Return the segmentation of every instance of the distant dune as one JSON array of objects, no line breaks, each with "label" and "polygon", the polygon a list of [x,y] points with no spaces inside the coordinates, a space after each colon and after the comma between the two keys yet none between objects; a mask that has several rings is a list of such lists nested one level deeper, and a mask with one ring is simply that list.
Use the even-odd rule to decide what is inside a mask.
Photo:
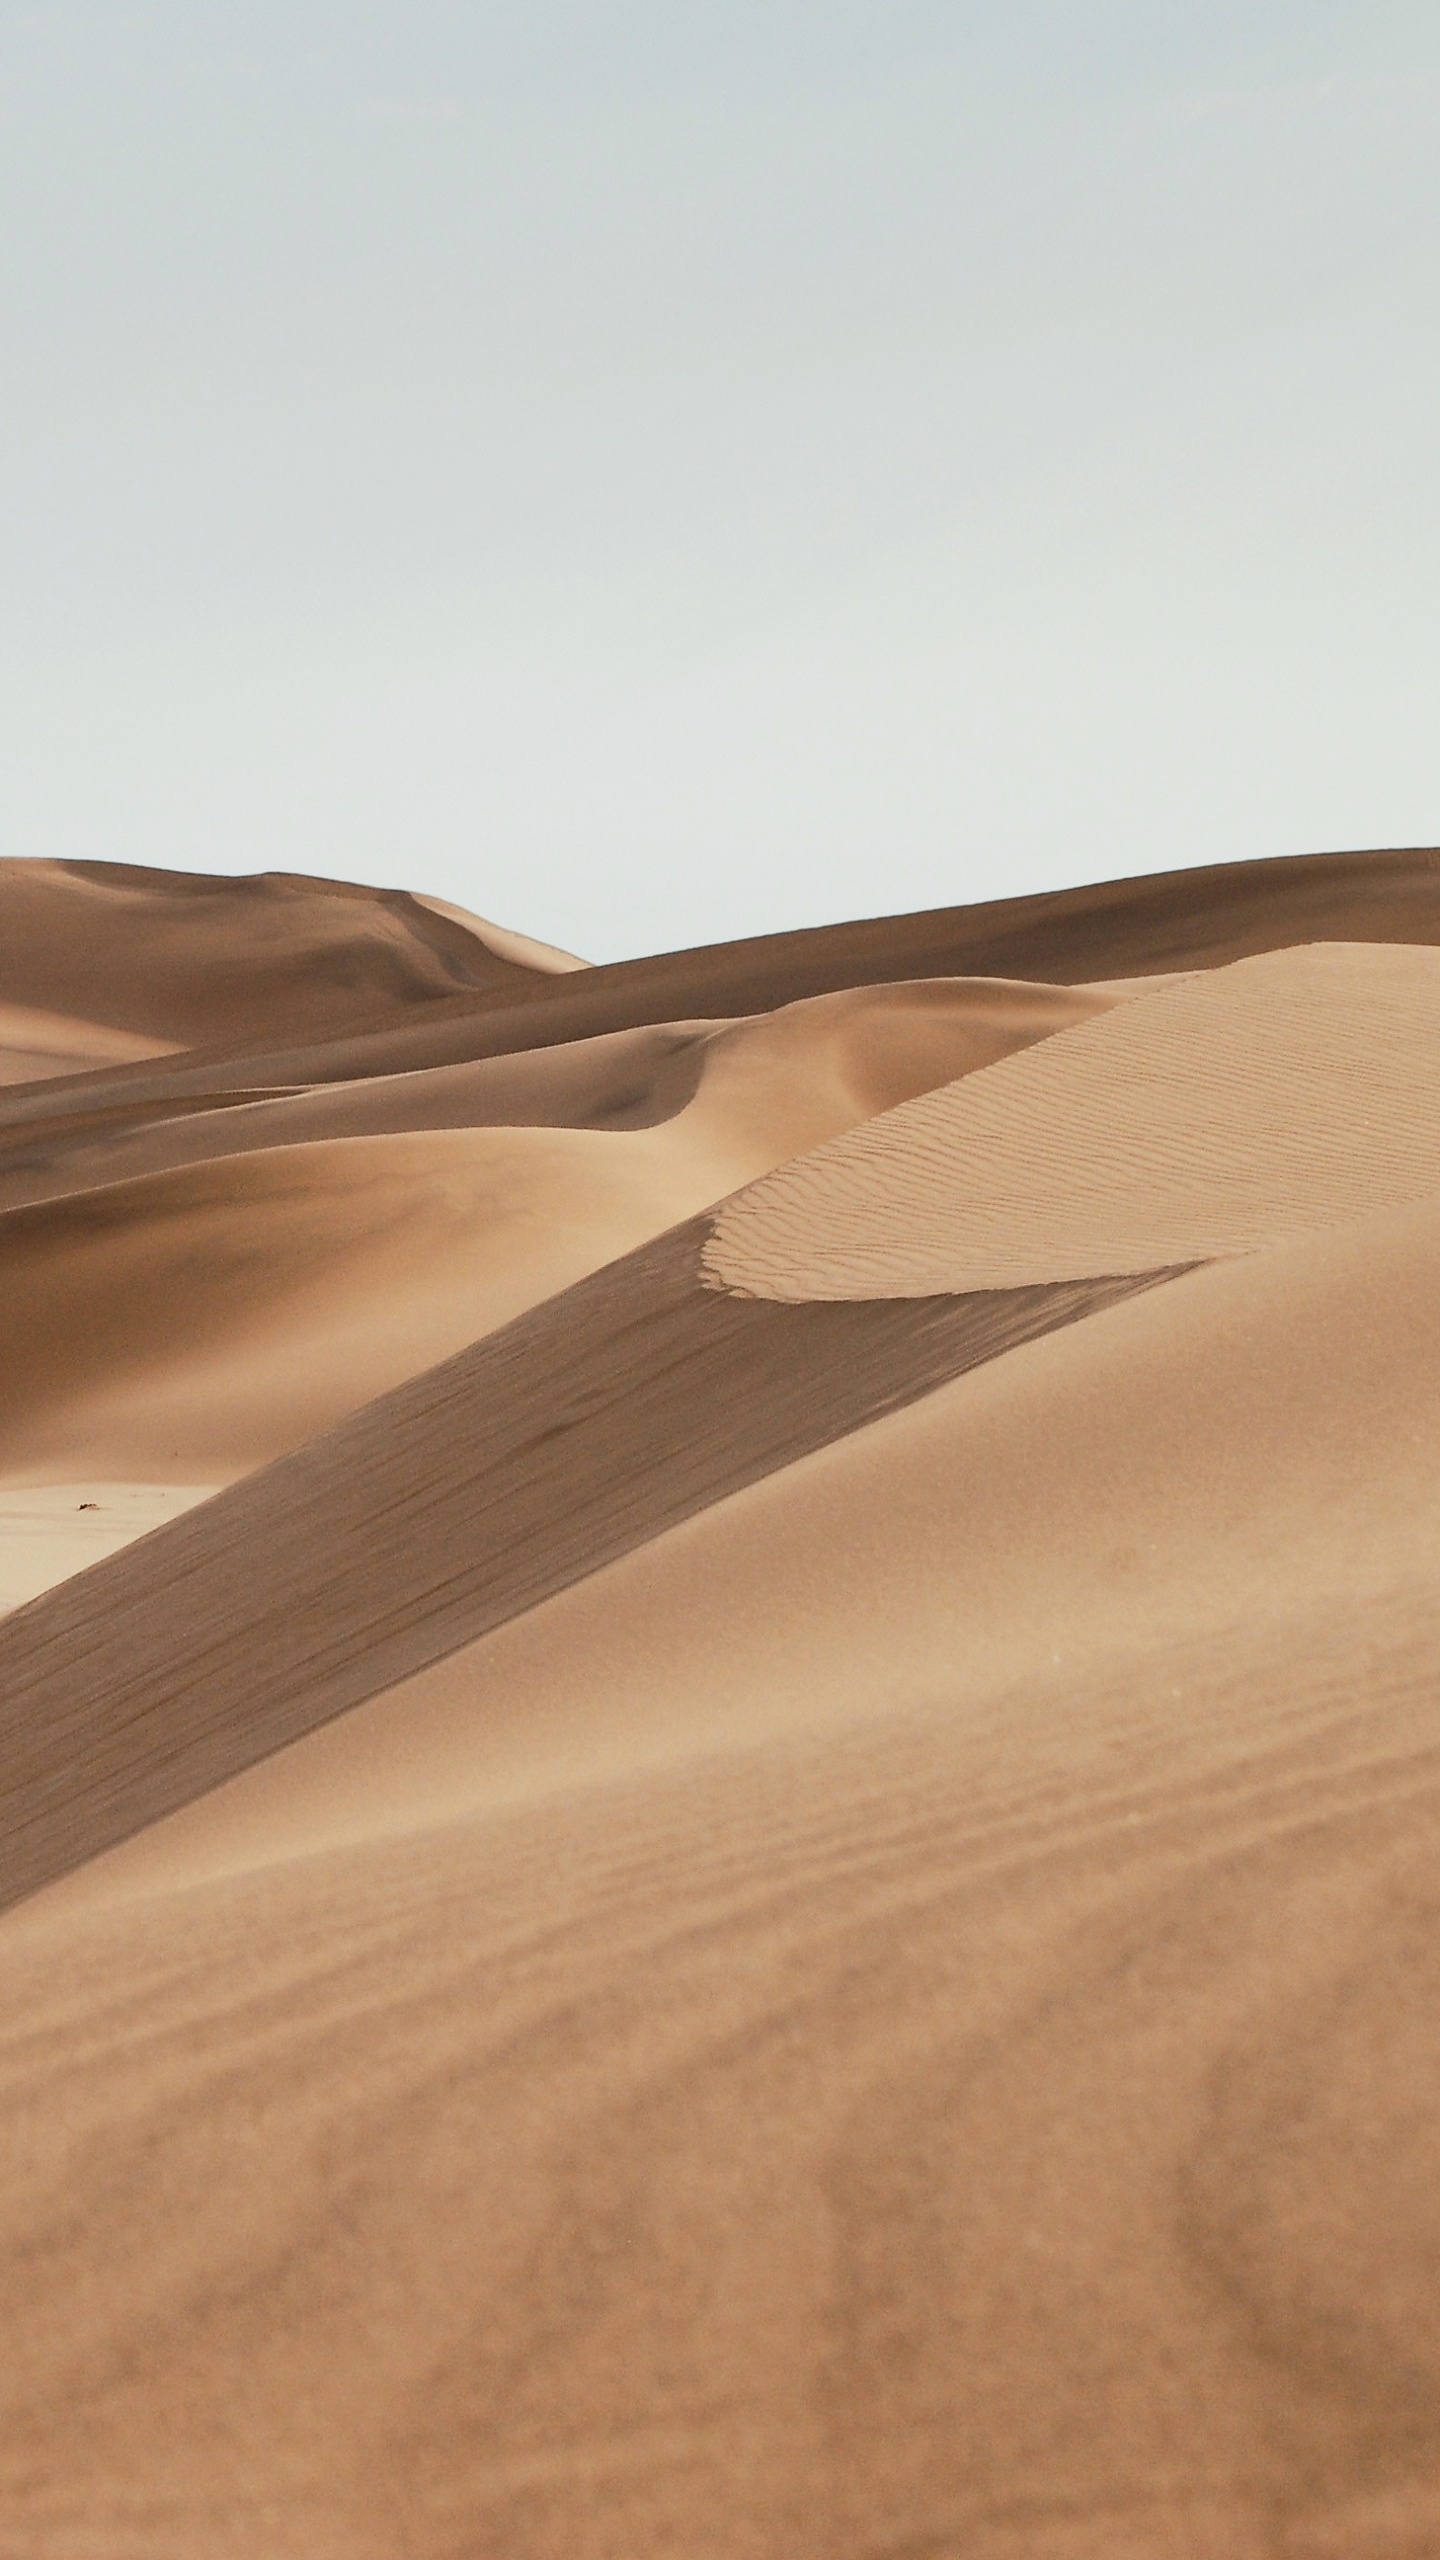
[{"label": "distant dune", "polygon": [[1440,1942],[1440,854],[1410,851],[1231,866],[591,967],[432,899],[282,875],[219,881],[94,864],[0,864],[0,1840],[0,2258],[10,2310],[0,2371],[0,2554],[44,2560],[1405,2560],[1440,2551],[1435,1954]]}]

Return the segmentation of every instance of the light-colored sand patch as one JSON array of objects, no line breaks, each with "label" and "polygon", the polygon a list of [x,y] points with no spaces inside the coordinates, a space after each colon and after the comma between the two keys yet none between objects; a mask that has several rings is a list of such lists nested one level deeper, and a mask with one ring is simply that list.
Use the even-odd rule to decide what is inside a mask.
[{"label": "light-colored sand patch", "polygon": [[14,1609],[205,1500],[216,1487],[208,1485],[111,1481],[94,1478],[64,1484],[0,1485],[0,1613]]},{"label": "light-colored sand patch", "polygon": [[747,1190],[723,1209],[706,1262],[714,1285],[781,1299],[913,1296],[1130,1272],[1245,1252],[1440,1189],[1440,951],[1384,945],[1318,945],[1257,957],[1150,994],[837,1139]]}]

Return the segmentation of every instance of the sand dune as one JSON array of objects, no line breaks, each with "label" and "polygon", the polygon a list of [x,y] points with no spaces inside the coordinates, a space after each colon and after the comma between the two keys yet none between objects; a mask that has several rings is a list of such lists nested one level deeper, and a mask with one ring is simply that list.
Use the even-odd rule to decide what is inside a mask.
[{"label": "sand dune", "polygon": [[96,1471],[119,1478],[216,1483],[264,1462],[794,1153],[908,1096],[1109,1008],[1115,1000],[1060,990],[943,982],[827,996],[748,1023],[630,1034],[525,1058],[362,1081],[168,1119],[81,1127],[12,1153],[8,1180],[25,1205],[0,1216],[0,1324],[28,1347],[23,1373],[9,1382],[0,1419],[0,1477],[24,1481]]},{"label": "sand dune", "polygon": [[1241,1252],[1440,1189],[1440,1093],[1432,1070],[1440,1038],[1440,952],[1367,946],[1306,947],[1204,973],[1068,1032],[1063,1041],[899,1109],[776,1172],[724,1208],[705,1261],[716,1285],[793,1298],[926,1294],[943,1287],[987,1289],[1159,1267]]},{"label": "sand dune", "polygon": [[113,1482],[93,1474],[74,1484],[59,1483],[0,1489],[0,1613],[11,1610],[143,1536],[218,1489],[211,1486]]},{"label": "sand dune", "polygon": [[[155,1080],[141,1064],[91,1075],[85,1087],[28,1097],[23,1116],[43,1120],[81,1108],[129,1108],[190,1097],[443,1065],[587,1039],[653,1024],[748,1015],[846,988],[959,975],[1076,985],[1180,973],[1311,940],[1440,943],[1440,852],[1414,851],[1316,856],[1215,867],[937,911],[810,929],[573,971],[560,953],[543,973],[494,973],[472,987],[473,937],[446,956],[468,976],[464,994],[437,993],[419,1006],[378,1002],[347,1038],[336,1033],[327,969],[311,959],[285,979],[290,1032],[256,1040],[220,1032],[209,1003],[207,1045],[193,1060]],[[249,968],[259,919],[269,918],[281,939],[300,920],[293,906],[270,915],[264,900],[282,894],[264,874],[259,883],[217,885],[260,892],[234,930]],[[379,893],[314,882],[337,899],[388,903]],[[67,866],[125,880],[117,865]],[[406,915],[417,902],[389,893]],[[306,1037],[301,1017],[323,1036]]]},{"label": "sand dune", "polygon": [[327,1028],[360,1015],[397,1012],[465,987],[518,991],[578,964],[432,900],[278,873],[235,879],[172,873],[113,864],[0,859],[0,998],[167,1043],[191,1045],[265,1033]]},{"label": "sand dune", "polygon": [[427,1663],[523,1611],[725,1494],[1025,1340],[1151,1283],[1149,1278],[1032,1291],[853,1306],[778,1307],[706,1290],[699,1269],[707,1224],[700,1219],[617,1263],[152,1536],[0,1623],[0,1887],[11,1900]]},{"label": "sand dune", "polygon": [[96,1067],[172,1054],[175,1044],[119,1030],[69,1014],[56,1014],[31,1006],[0,1002],[0,1085],[20,1084],[83,1073]]},{"label": "sand dune", "polygon": [[[872,1712],[958,1712],[1049,1677],[1057,1652],[1080,1674],[1222,1635],[1246,1642],[1263,1620],[1298,1626],[1317,1597],[1366,1603],[1423,1585],[1440,1531],[1440,1345],[1432,1312],[1440,1239],[1440,1198],[1123,1297],[1069,1303],[1069,1322],[1006,1335],[1003,1355],[959,1366],[939,1308],[904,1338],[882,1332],[873,1310],[855,1310],[840,1378],[849,1382],[862,1347],[897,1380],[922,1344],[928,1387],[850,1431],[834,1385],[828,1425],[790,1433],[748,1483],[734,1447],[712,1446],[712,1500],[672,1507],[628,1553],[472,1642],[82,1871],[87,1896],[173,1881],[435,1822],[788,1728],[861,1722]],[[832,1356],[812,1351],[802,1401],[808,1420]],[[191,1526],[189,1576],[204,1575],[198,1518]],[[737,1384],[745,1377],[746,1345],[728,1355]],[[192,1622],[215,1626],[199,1592]]]},{"label": "sand dune", "polygon": [[46,1076],[0,1093],[0,1299],[10,1357],[0,1447],[0,1608],[0,1674],[0,2265],[12,2313],[0,2366],[0,2550],[21,2560],[1236,2560],[1416,2560],[1440,2546],[1434,2043],[1440,1636],[1440,1123],[1431,1097],[1440,988],[1440,856],[1410,853],[1238,866],[586,969],[419,896],[16,864],[0,881],[29,972],[0,994],[82,1037],[186,1046]]},{"label": "sand dune", "polygon": [[[1436,1799],[1433,1211],[1427,1207],[1205,1272],[1030,1346],[696,1520],[509,1630],[466,1664],[473,1715],[511,1726],[509,1758],[393,1815],[376,1784],[348,1845],[329,1842],[323,1772],[275,1794],[279,1839],[220,1842],[244,1870],[181,1886],[161,1869],[85,1904],[43,1898],[9,1924],[5,2092],[16,2145],[7,2227],[50,2270],[7,2385],[3,2482],[37,2549],[81,2548],[100,2522],[117,2551],[359,2553],[926,2552],[1095,2560],[1176,2550],[1311,2559],[1424,2550],[1436,2516],[1440,2390],[1426,2249],[1435,2166],[1428,2115]],[[40,1948],[64,1991],[35,2023],[24,1995]],[[649,1668],[666,1692],[636,1752],[627,1728]],[[1316,1402],[1334,1418],[1322,1465],[1304,1476]],[[1037,1589],[1054,1612],[1015,1655]],[[1234,1399],[1247,1411],[1249,1468],[1236,1466]],[[1358,1320],[1386,1287],[1388,1337]],[[316,1824],[295,1855],[286,1804]]]}]

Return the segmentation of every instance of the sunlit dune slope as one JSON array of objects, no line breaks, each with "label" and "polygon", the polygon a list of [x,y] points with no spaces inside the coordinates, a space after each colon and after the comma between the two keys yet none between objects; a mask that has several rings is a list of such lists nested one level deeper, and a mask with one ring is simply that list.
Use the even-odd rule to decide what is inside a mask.
[{"label": "sunlit dune slope", "polygon": [[0,1472],[14,1481],[58,1475],[216,1482],[256,1466],[791,1155],[909,1096],[1106,1010],[1118,1000],[1075,991],[945,981],[843,993],[733,1026],[684,1025],[509,1060],[350,1083],[204,1113],[33,1133],[0,1162],[0,1195],[33,1202],[0,1215],[0,1324],[28,1346],[23,1371],[8,1381],[0,1420]]},{"label": "sunlit dune slope", "polygon": [[1290,950],[1195,976],[1067,1033],[1062,1041],[908,1105],[787,1166],[725,1206],[705,1260],[716,1285],[794,1299],[927,1293],[943,1287],[987,1289],[1167,1266],[1238,1252],[1440,1189],[1440,951],[1343,944]]},{"label": "sunlit dune slope", "polygon": [[0,1488],[0,1613],[12,1610],[179,1515],[218,1488],[204,1485],[113,1481],[92,1472],[80,1481]]},{"label": "sunlit dune slope", "polygon": [[295,1738],[765,1473],[1036,1334],[1073,1321],[1158,1277],[923,1301],[787,1308],[713,1292],[700,1279],[705,1220],[675,1229],[360,1412],[346,1423],[0,1622],[0,1889],[12,1900]]},{"label": "sunlit dune slope", "polygon": [[110,1862],[109,1897],[41,1896],[0,1934],[8,2168],[0,2216],[27,2314],[0,2386],[0,2489],[21,2550],[518,2560],[965,2554],[965,2560],[1385,2560],[1426,2549],[1440,2511],[1440,2357],[1431,2280],[1436,1793],[1437,1209],[1427,1202],[1201,1272],[1032,1344],[725,1503],[271,1767],[269,1863],[256,1775],[189,1852],[241,1870],[183,1887],[183,1824]]},{"label": "sunlit dune slope", "polygon": [[210,883],[89,865],[0,867],[0,1047],[34,1079],[0,1085],[0,1988],[0,2555],[41,2560],[1423,2560],[1440,2547],[1440,2164],[1434,2030],[1440,1933],[1440,855],[1422,852],[1256,863],[584,967],[432,900],[287,877]]},{"label": "sunlit dune slope", "polygon": [[[733,1469],[734,1422],[720,1409],[704,1414],[714,1498],[599,1570],[464,1646],[87,1868],[75,1882],[87,1894],[162,1885],[502,1804],[788,1727],[1002,1695],[1010,1683],[1045,1679],[1059,1657],[1073,1671],[1230,1632],[1242,1644],[1265,1618],[1293,1625],[1316,1601],[1352,1601],[1424,1578],[1440,1532],[1439,1198],[1128,1296],[1073,1305],[1070,1322],[1015,1333],[998,1356],[944,1378],[938,1349],[929,1391],[846,1433],[834,1388],[831,1424],[808,1453],[779,1446],[749,1488]],[[848,1338],[852,1364],[874,1319],[862,1309]]]}]

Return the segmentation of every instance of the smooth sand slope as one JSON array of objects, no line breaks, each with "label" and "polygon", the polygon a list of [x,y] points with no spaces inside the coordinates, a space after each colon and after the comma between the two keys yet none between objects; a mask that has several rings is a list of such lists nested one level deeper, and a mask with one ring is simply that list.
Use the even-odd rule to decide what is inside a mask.
[{"label": "smooth sand slope", "polygon": [[178,1044],[109,1028],[73,1014],[58,1014],[36,1007],[0,1001],[0,1087],[86,1073],[105,1066],[173,1054]]},{"label": "smooth sand slope", "polygon": [[113,1537],[121,1509],[243,1478],[0,1621],[0,1886],[22,1899],[0,1920],[0,2551],[34,2560],[1113,2560],[1416,2560],[1440,2548],[1435,1972],[1440,1670],[1440,1197],[1433,856],[1251,866],[867,926],[420,999],[368,1027],[312,1025],[17,1089],[0,1103],[10,1436],[29,1537]]},{"label": "smooth sand slope", "polygon": [[[92,1874],[90,1903],[41,1898],[8,1924],[8,2227],[26,2253],[27,2314],[0,2430],[16,2548],[303,2552],[854,2554],[1387,2556],[1427,2550],[1440,2508],[1440,2346],[1433,2323],[1434,1537],[1436,1211],[1427,1205],[1202,1273],[1033,1344],[698,1518],[478,1648],[454,1687],[364,1709],[346,1843],[333,1806],[343,1726],[309,1744],[269,1844],[234,1811],[196,1859],[235,1870],[183,1887],[184,1855],[152,1833],[151,1873]],[[405,1795],[406,1725],[448,1719],[449,1785]]]},{"label": "smooth sand slope", "polygon": [[1031,1337],[1145,1285],[1145,1280],[856,1306],[777,1307],[707,1291],[701,1279],[702,1219],[627,1257],[151,1538],[0,1623],[0,1892],[11,1901],[407,1673],[515,1615],[725,1493]]},{"label": "smooth sand slope", "polygon": [[721,1212],[705,1267],[718,1286],[788,1299],[925,1295],[937,1288],[995,1288],[1162,1267],[1246,1251],[1440,1189],[1440,951],[1324,944],[1286,951],[1189,978],[1069,1033],[1062,1045],[1009,1061],[964,1086],[953,1085],[870,1123],[754,1185]]},{"label": "smooth sand slope", "polygon": [[[469,984],[475,960],[462,941],[446,951],[468,980],[463,993],[434,992],[424,977],[420,1004],[381,999],[346,1038],[328,993],[329,968],[308,963],[285,974],[285,1006],[296,1008],[289,1035],[229,1038],[216,1029],[210,980],[205,982],[209,1046],[156,1077],[143,1063],[92,1074],[85,1086],[29,1095],[6,1112],[11,1126],[65,1116],[74,1108],[133,1110],[255,1089],[458,1063],[676,1021],[749,1015],[846,988],[957,976],[1076,984],[1173,974],[1311,940],[1440,943],[1440,852],[1416,850],[1319,856],[1220,866],[964,907],[822,927],[578,970],[558,953],[544,971],[487,973],[483,984]],[[435,902],[262,874],[256,883],[189,882],[205,901],[219,888],[257,893],[243,915],[230,915],[236,951],[264,977],[267,945],[254,926],[285,887],[410,911]],[[119,883],[138,877],[116,865],[65,866]],[[282,942],[293,926],[282,909],[275,922]],[[180,880],[180,875],[141,874],[140,880]],[[53,866],[14,865],[27,875]]]},{"label": "smooth sand slope", "polygon": [[327,1029],[354,1018],[399,1013],[469,988],[518,995],[578,963],[432,900],[277,872],[239,879],[171,873],[122,865],[0,859],[0,1003],[39,1009],[109,1034],[189,1047],[229,1039]]},{"label": "smooth sand slope", "polygon": [[0,1488],[0,1613],[7,1612],[118,1550],[194,1505],[218,1488],[193,1485],[112,1482],[92,1475],[77,1483]]},{"label": "smooth sand slope", "polygon": [[14,1483],[81,1476],[215,1484],[255,1467],[793,1154],[903,1099],[1111,1008],[1119,999],[1080,991],[947,980],[822,997],[742,1024],[671,1026],[519,1058],[327,1085],[228,1108],[48,1129],[1,1158],[0,1326],[27,1349],[0,1413],[0,1476]]}]

